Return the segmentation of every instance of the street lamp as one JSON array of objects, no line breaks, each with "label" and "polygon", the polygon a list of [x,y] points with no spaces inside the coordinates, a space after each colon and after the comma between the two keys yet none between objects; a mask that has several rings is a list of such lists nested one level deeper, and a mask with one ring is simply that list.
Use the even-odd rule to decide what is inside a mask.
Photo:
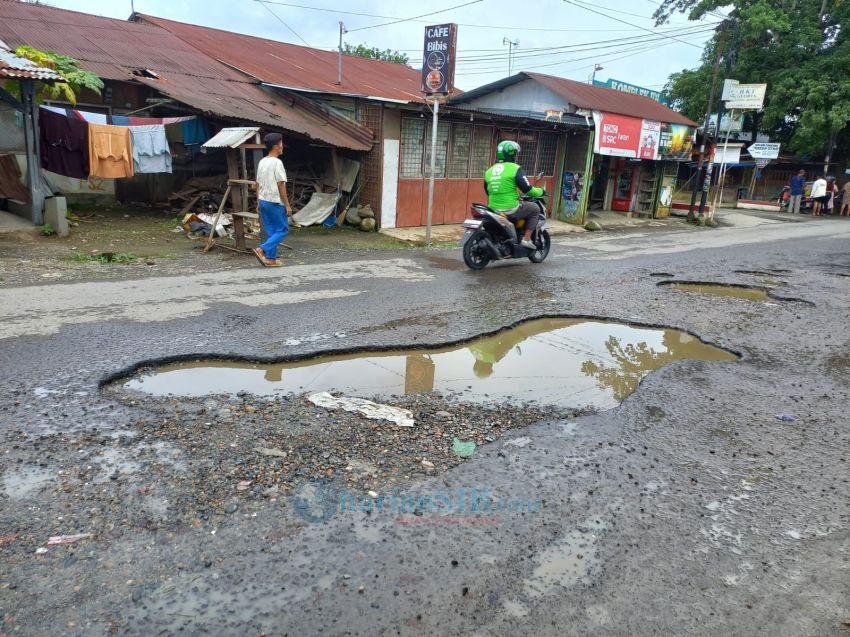
[{"label": "street lamp", "polygon": [[597,71],[604,70],[604,67],[600,64],[596,63],[594,67],[593,71],[590,77],[590,83],[593,85],[595,82],[595,75]]}]

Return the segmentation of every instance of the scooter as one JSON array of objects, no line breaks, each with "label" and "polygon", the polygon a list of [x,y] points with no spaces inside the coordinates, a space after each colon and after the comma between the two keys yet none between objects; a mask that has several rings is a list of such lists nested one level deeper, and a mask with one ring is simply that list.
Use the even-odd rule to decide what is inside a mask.
[{"label": "scooter", "polygon": [[539,208],[538,224],[530,240],[537,246],[535,251],[520,245],[525,220],[519,220],[516,225],[506,218],[483,204],[475,203],[471,206],[471,218],[463,222],[464,233],[460,241],[465,264],[472,270],[481,270],[493,260],[527,258],[534,263],[542,263],[548,255],[551,245],[548,220],[546,219],[544,198],[549,195],[545,192],[542,197],[522,197],[522,201],[534,202]]}]

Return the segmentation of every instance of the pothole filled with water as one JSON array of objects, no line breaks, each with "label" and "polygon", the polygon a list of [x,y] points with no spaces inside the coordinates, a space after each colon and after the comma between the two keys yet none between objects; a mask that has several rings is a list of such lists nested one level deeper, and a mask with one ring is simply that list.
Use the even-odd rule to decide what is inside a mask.
[{"label": "pothole filled with water", "polygon": [[707,294],[715,296],[731,297],[757,301],[768,301],[770,298],[767,290],[758,287],[735,284],[721,284],[690,282],[677,282],[661,282],[659,285],[667,286],[679,291],[685,292]]},{"label": "pothole filled with water", "polygon": [[593,407],[604,410],[617,405],[635,390],[642,378],[652,371],[679,360],[734,361],[738,356],[679,330],[636,327],[620,323],[566,318],[547,318],[528,321],[495,334],[461,344],[437,348],[324,355],[277,363],[259,363],[219,360],[202,360],[169,364],[142,371],[119,382],[126,389],[158,396],[183,396],[192,397],[243,392],[265,397],[329,391],[354,397],[387,399],[396,396],[435,392],[482,404],[529,401],[562,407]]}]

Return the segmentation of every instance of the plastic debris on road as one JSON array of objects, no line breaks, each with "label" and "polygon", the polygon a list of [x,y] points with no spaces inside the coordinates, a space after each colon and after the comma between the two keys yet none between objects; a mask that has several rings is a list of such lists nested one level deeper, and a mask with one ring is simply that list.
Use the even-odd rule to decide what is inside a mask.
[{"label": "plastic debris on road", "polygon": [[393,422],[402,427],[414,427],[414,419],[411,411],[358,398],[336,397],[327,392],[320,392],[307,396],[310,402],[317,406],[329,409],[340,409],[350,412],[359,413],[370,419],[383,420]]},{"label": "plastic debris on road", "polygon": [[461,458],[470,458],[474,454],[476,447],[476,443],[473,441],[462,441],[457,438],[453,438],[452,450],[454,454]]},{"label": "plastic debris on road", "polygon": [[52,536],[48,538],[47,546],[66,544],[70,544],[79,541],[79,540],[88,538],[92,535],[89,533],[81,533],[83,534],[66,535]]},{"label": "plastic debris on road", "polygon": [[782,422],[793,422],[797,419],[792,415],[782,413],[784,414],[778,414],[774,417],[778,420]]}]

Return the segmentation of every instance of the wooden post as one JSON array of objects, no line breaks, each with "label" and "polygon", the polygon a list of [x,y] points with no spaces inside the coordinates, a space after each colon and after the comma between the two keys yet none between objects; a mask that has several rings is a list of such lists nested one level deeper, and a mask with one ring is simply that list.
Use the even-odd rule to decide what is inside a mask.
[{"label": "wooden post", "polygon": [[[237,155],[237,150],[232,148],[227,148],[226,153],[229,180],[235,180],[240,179]],[[228,184],[233,212],[246,212],[243,202],[246,196],[244,187],[240,186],[238,191],[232,188]],[[233,223],[237,249],[242,250],[246,249],[244,237],[244,221],[240,216],[233,215]],[[244,148],[240,151],[244,154]]]},{"label": "wooden post", "polygon": [[[213,220],[212,227],[205,246],[203,250],[204,253],[208,252],[213,246],[215,241],[215,232],[226,202],[227,196],[233,192],[229,183],[223,196],[216,214]],[[234,221],[235,223],[235,216]]]}]

